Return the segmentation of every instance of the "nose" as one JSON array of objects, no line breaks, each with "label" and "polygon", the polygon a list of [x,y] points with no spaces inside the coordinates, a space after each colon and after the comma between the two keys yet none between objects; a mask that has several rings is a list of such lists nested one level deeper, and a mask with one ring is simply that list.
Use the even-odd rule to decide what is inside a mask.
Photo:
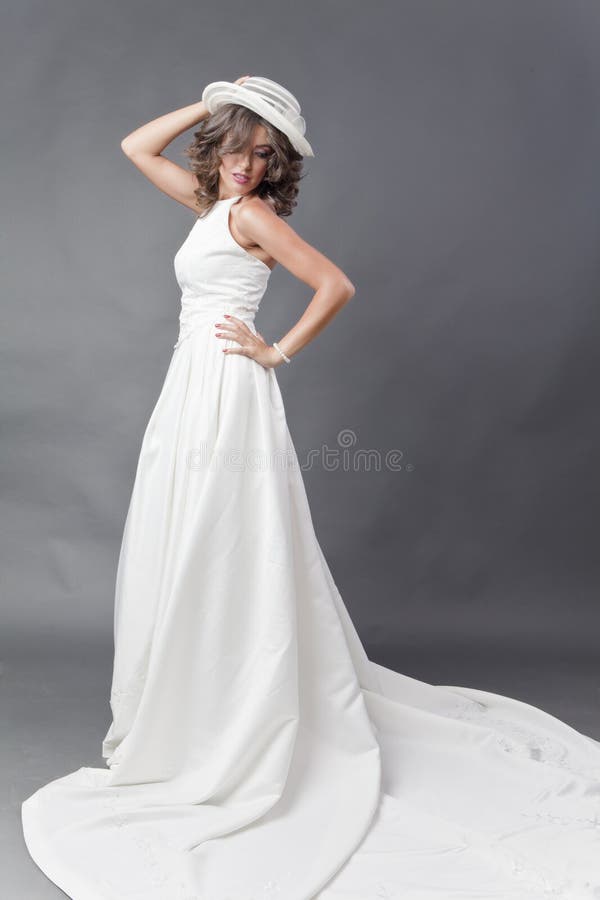
[{"label": "nose", "polygon": [[241,154],[239,158],[239,165],[240,169],[245,170],[249,170],[251,167],[250,156],[247,152],[246,154]]}]

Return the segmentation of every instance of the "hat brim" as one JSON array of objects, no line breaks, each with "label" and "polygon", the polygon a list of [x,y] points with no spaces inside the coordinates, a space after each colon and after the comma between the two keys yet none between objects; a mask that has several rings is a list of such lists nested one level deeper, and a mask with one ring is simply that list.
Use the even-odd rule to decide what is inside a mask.
[{"label": "hat brim", "polygon": [[244,89],[243,85],[222,81],[217,81],[209,84],[205,87],[201,98],[209,112],[212,113],[225,103],[232,103],[244,106],[252,110],[268,121],[285,134],[298,152],[305,157],[314,157],[314,153],[310,144],[302,134],[274,107],[255,93]]}]

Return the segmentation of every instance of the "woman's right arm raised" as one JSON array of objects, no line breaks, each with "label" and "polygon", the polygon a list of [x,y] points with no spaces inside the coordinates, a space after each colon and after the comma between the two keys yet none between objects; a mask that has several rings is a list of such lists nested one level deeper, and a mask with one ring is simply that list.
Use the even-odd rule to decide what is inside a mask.
[{"label": "woman's right arm raised", "polygon": [[[201,101],[166,114],[143,125],[124,138],[121,144],[122,151],[154,185],[170,197],[197,212],[196,198],[194,192],[198,185],[196,177],[191,172],[163,157],[161,153],[175,138],[207,117],[209,113],[204,103]],[[236,80],[235,84],[242,84],[250,75],[244,75]]]},{"label": "woman's right arm raised", "polygon": [[197,207],[194,191],[197,187],[197,179],[192,173],[161,155],[162,151],[178,136],[204,119],[209,114],[203,102],[201,101],[170,112],[143,125],[125,137],[121,143],[121,148],[129,160],[158,188],[170,197],[196,211]]}]

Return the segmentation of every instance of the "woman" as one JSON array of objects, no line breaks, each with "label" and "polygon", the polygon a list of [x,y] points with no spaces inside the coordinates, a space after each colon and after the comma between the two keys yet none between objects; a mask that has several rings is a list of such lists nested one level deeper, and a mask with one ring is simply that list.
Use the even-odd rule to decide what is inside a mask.
[{"label": "woman", "polygon": [[[283,222],[295,204],[303,156],[313,155],[296,98],[269,79],[245,76],[232,83],[214,82],[205,89],[201,102],[161,117],[130,134],[121,144],[127,156],[157,187],[200,215],[174,260],[182,295],[179,334],[161,393],[144,434],[121,547],[115,597],[115,656],[111,696],[112,722],[101,747],[108,769],[82,768],[39,789],[22,804],[24,835],[33,860],[74,900],[278,900],[472,897],[529,900],[550,896],[593,897],[599,889],[600,744],[543,711],[511,698],[469,688],[432,686],[370,662],[341,599],[315,535],[274,369],[289,362],[325,327],[355,293],[348,276]],[[268,346],[253,322],[275,264],[279,263],[316,291],[301,319],[278,341]],[[159,155],[175,137],[197,123],[188,172]]]}]

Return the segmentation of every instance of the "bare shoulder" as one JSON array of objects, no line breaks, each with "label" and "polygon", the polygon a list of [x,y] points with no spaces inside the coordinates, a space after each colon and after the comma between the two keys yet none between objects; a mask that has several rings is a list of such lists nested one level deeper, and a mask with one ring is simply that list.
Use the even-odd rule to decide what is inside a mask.
[{"label": "bare shoulder", "polygon": [[235,203],[233,207],[237,207],[236,211],[240,217],[248,220],[252,220],[258,215],[274,216],[278,218],[275,211],[275,206],[273,202],[270,198],[263,198],[256,196],[245,197],[240,201]]},{"label": "bare shoulder", "polygon": [[354,292],[354,288],[346,274],[331,260],[304,239],[282,217],[278,216],[270,203],[257,196],[245,197],[232,204],[231,211],[236,213],[236,218],[231,224],[231,231],[240,244],[263,260],[270,267],[277,262],[295,276],[315,290],[326,282],[341,284],[350,297]]},{"label": "bare shoulder", "polygon": [[237,242],[267,265],[272,270],[278,261],[265,248],[265,233],[269,233],[280,221],[270,200],[266,200],[257,196],[245,197],[232,204],[230,229]]},{"label": "bare shoulder", "polygon": [[239,230],[248,242],[256,242],[260,247],[262,243],[261,239],[265,233],[275,233],[286,226],[282,218],[277,215],[275,204],[270,198],[263,198],[255,196],[246,196],[232,205],[232,219]]}]

